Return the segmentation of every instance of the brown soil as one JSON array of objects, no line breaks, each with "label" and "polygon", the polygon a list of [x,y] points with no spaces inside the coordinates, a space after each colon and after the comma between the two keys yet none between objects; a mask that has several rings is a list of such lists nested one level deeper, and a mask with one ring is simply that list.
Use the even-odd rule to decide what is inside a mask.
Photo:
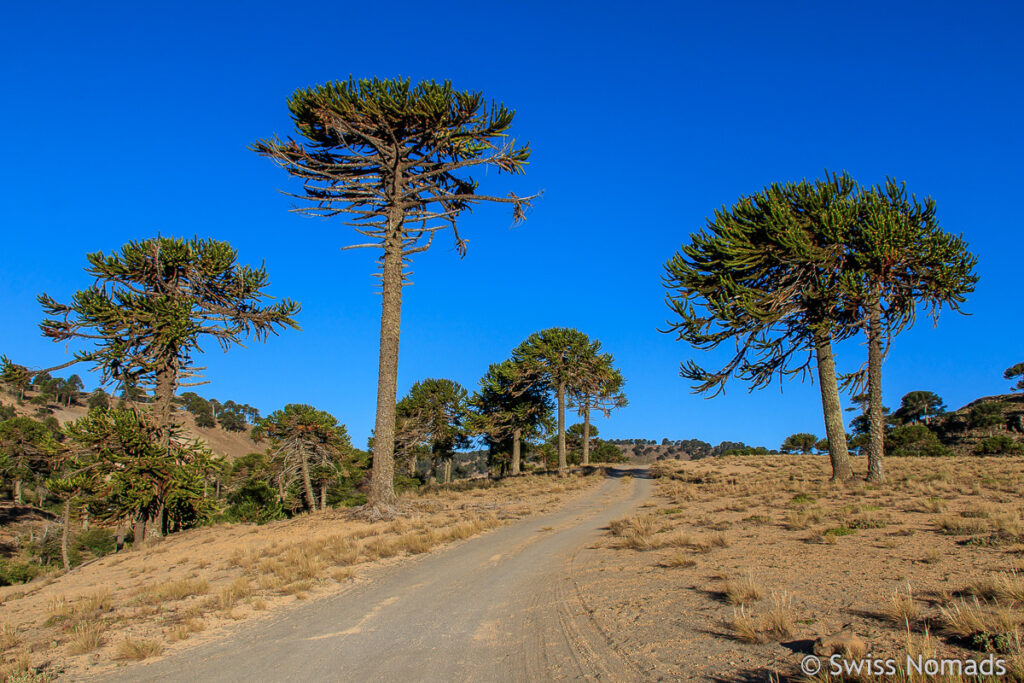
[{"label": "brown soil", "polygon": [[[948,657],[985,656],[971,644],[970,629],[950,618],[958,608],[979,615],[993,637],[999,630],[1011,637],[1008,659],[1024,672],[1020,635],[1024,612],[1024,544],[1024,493],[1021,486],[1024,464],[1019,458],[887,459],[887,483],[876,487],[857,481],[840,488],[829,484],[828,458],[817,456],[737,456],[710,460],[659,463],[655,468],[658,496],[638,516],[612,524],[603,541],[578,557],[574,581],[594,620],[620,654],[653,679],[746,681],[791,675],[816,636],[835,633],[848,624],[869,645],[872,656],[904,656],[909,644],[912,651],[933,650]],[[791,620],[789,628],[773,634],[766,620],[772,605],[782,621]],[[918,615],[907,622],[894,604],[894,593]],[[857,457],[854,467],[863,471],[867,464]]]}]

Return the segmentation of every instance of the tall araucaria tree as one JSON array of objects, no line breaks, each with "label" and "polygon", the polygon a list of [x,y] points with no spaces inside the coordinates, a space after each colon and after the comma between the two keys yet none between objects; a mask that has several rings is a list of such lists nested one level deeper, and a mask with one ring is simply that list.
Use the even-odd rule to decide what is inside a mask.
[{"label": "tall araucaria tree", "polygon": [[695,391],[719,393],[731,375],[751,382],[751,390],[767,385],[775,378],[807,373],[816,364],[834,481],[843,481],[852,477],[832,348],[832,341],[850,336],[854,330],[843,326],[843,250],[859,216],[855,183],[846,173],[811,182],[774,184],[753,195],[740,199],[732,208],[721,207],[698,234],[666,263],[663,283],[668,291],[666,302],[675,316],[665,331],[701,350],[713,349],[726,341],[734,342],[737,350],[723,368],[708,372],[692,360],[682,363],[680,375],[697,382]]},{"label": "tall araucaria tree", "polygon": [[435,233],[451,228],[459,255],[465,255],[466,243],[457,230],[456,219],[480,202],[511,203],[514,223],[523,219],[531,197],[479,195],[477,182],[465,173],[475,167],[490,167],[513,174],[522,173],[529,156],[528,145],[519,146],[507,137],[515,112],[498,103],[487,104],[481,93],[455,90],[450,82],[424,81],[413,87],[409,80],[351,79],[295,91],[287,103],[301,141],[274,137],[257,141],[251,148],[303,181],[302,192],[290,195],[312,203],[294,210],[323,217],[347,216],[346,224],[371,241],[346,247],[381,249],[382,306],[374,455],[367,514],[372,518],[392,516],[395,512],[394,455],[397,376],[404,267],[411,255],[429,249]]},{"label": "tall araucaria tree", "polygon": [[885,419],[882,403],[881,370],[884,355],[883,338],[886,348],[893,335],[914,324],[918,305],[922,305],[935,322],[943,306],[957,311],[979,279],[974,270],[978,259],[970,253],[964,240],[941,230],[937,222],[935,202],[929,197],[920,202],[906,191],[905,184],[890,179],[859,194],[859,219],[855,230],[850,233],[848,262],[843,268],[855,276],[847,282],[853,290],[846,294],[851,303],[851,323],[866,329],[868,345],[867,380],[868,408],[868,482],[883,481]]},{"label": "tall araucaria tree", "polygon": [[283,327],[299,328],[292,317],[301,310],[299,304],[287,299],[273,305],[264,305],[269,280],[265,269],[238,265],[237,251],[227,243],[212,240],[157,237],[127,244],[109,255],[99,252],[87,255],[87,272],[96,279],[93,285],[74,294],[70,304],[60,304],[46,293],[38,298],[49,318],[40,324],[44,335],[56,342],[80,339],[94,342],[95,349],[76,353],[76,360],[92,362],[102,373],[102,381],[117,381],[126,387],[144,387],[153,391],[153,412],[156,425],[167,433],[173,421],[173,398],[183,379],[194,376],[193,361],[203,339],[215,340],[224,350],[250,336],[260,342]]},{"label": "tall araucaria tree", "polygon": [[532,334],[512,352],[512,361],[524,367],[527,374],[535,378],[538,385],[554,392],[557,406],[557,448],[559,473],[567,471],[565,410],[569,393],[581,387],[594,354],[591,341],[584,333],[572,328],[549,328]]},{"label": "tall araucaria tree", "polygon": [[500,363],[491,364],[487,373],[479,380],[480,388],[473,396],[470,403],[473,409],[469,422],[472,432],[483,435],[493,456],[497,451],[508,455],[509,475],[518,476],[521,471],[521,448],[523,439],[533,437],[550,428],[552,409],[547,390],[535,381],[524,366],[511,360],[507,360]]},{"label": "tall araucaria tree", "polygon": [[607,418],[611,411],[628,405],[628,401],[623,391],[624,379],[620,371],[614,367],[614,357],[609,353],[601,353],[601,343],[596,339],[591,346],[590,356],[584,364],[584,369],[577,384],[570,392],[570,400],[580,416],[584,418],[582,442],[582,465],[590,465],[590,448],[591,410],[599,410]]}]

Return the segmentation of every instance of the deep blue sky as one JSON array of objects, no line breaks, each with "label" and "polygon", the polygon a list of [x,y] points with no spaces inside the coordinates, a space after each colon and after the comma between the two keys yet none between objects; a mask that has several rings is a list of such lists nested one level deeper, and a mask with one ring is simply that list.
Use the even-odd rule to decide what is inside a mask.
[{"label": "deep blue sky", "polygon": [[[924,319],[898,339],[885,365],[885,399],[893,408],[910,389],[934,389],[954,408],[978,396],[1006,391],[1002,369],[1024,359],[1019,197],[1024,178],[1021,129],[1024,5],[1018,2],[507,3],[203,3],[22,3],[0,9],[0,68],[5,93],[0,122],[5,137],[0,163],[0,351],[35,368],[63,361],[65,348],[40,338],[38,292],[64,300],[87,283],[84,254],[157,234],[213,237],[232,242],[245,262],[266,261],[274,294],[302,301],[302,330],[224,354],[212,347],[202,360],[212,381],[201,393],[253,403],[265,412],[291,402],[308,402],[336,414],[362,446],[373,424],[380,300],[374,289],[375,251],[339,251],[354,235],[340,224],[291,214],[278,188],[295,187],[283,172],[246,149],[255,138],[292,132],[284,100],[296,88],[350,76],[448,79],[516,108],[515,135],[535,150],[525,177],[483,177],[483,189],[499,194],[545,190],[526,223],[511,230],[508,207],[483,207],[461,221],[471,248],[461,262],[446,239],[414,262],[414,286],[405,289],[399,392],[425,377],[451,377],[472,389],[482,373],[531,332],[549,326],[574,326],[603,341],[625,373],[631,406],[597,425],[608,437],[731,439],[774,447],[796,430],[824,433],[816,385],[795,381],[750,394],[736,381],[714,401],[693,395],[677,372],[692,350],[657,331],[667,314],[659,281],[662,265],[715,208],[770,184],[845,169],[866,184],[893,174],[917,193],[934,195],[945,230],[962,232],[979,258],[980,285],[965,308],[972,316],[943,315],[936,328]],[[853,342],[838,349],[841,368],[859,366],[865,348]]]}]

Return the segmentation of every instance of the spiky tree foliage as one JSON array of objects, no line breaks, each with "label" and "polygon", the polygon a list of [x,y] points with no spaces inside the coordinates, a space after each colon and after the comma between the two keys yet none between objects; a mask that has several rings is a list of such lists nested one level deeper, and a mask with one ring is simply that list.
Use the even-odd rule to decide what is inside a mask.
[{"label": "spiky tree foliage", "polygon": [[[300,479],[307,507],[311,510],[326,509],[328,488],[338,477],[347,475],[353,450],[346,427],[330,414],[305,404],[288,404],[283,409],[275,411],[259,421],[252,431],[252,437],[258,441],[268,437],[271,441],[271,457],[281,458],[283,465],[281,469],[282,490],[287,488],[296,478]],[[314,490],[314,484],[319,488],[319,507]]]},{"label": "spiky tree foliage", "polygon": [[153,533],[159,535],[164,531],[158,527],[166,523],[169,529],[195,526],[212,512],[211,503],[203,496],[205,477],[215,466],[210,451],[198,441],[187,441],[178,428],[172,428],[169,441],[164,441],[165,428],[159,425],[145,412],[129,409],[94,409],[84,417],[64,425],[69,447],[76,450],[76,470],[89,472],[88,490],[101,519],[120,522],[130,520],[135,522],[135,542],[142,542],[147,537],[147,522],[154,521]]},{"label": "spiky tree foliage", "polygon": [[590,356],[585,363],[578,382],[570,391],[570,402],[576,409],[579,415],[584,418],[581,461],[583,465],[590,465],[590,448],[591,410],[599,410],[607,418],[613,410],[628,406],[628,401],[622,390],[625,382],[621,372],[614,367],[614,359],[611,353],[602,353],[600,340],[595,340],[591,345]]},{"label": "spiky tree foliage", "polygon": [[808,433],[797,433],[788,436],[780,446],[780,452],[788,454],[798,453],[801,454],[809,454],[816,448],[819,440],[815,435]]},{"label": "spiky tree foliage", "polygon": [[25,366],[20,365],[13,363],[7,356],[0,356],[0,382],[8,393],[18,398],[18,400],[23,400],[25,395],[25,391],[32,383],[33,376]]},{"label": "spiky tree foliage", "polygon": [[666,301],[674,316],[665,331],[701,350],[715,349],[725,341],[735,342],[736,352],[720,370],[708,371],[692,360],[682,363],[680,375],[696,382],[695,391],[717,395],[732,375],[750,382],[751,390],[768,385],[773,379],[805,374],[816,364],[834,481],[852,478],[832,349],[833,341],[854,333],[846,324],[843,296],[848,275],[843,272],[845,247],[857,222],[859,209],[854,181],[843,172],[821,180],[771,185],[762,191],[715,211],[714,218],[665,264],[664,286],[669,290]]},{"label": "spiky tree foliage", "polygon": [[5,478],[12,480],[12,492],[15,503],[22,504],[23,488],[25,483],[45,478],[50,466],[50,461],[55,455],[59,447],[51,430],[44,424],[28,417],[12,417],[0,423],[0,457],[3,467],[2,472]]},{"label": "spiky tree foliage", "polygon": [[155,424],[167,430],[172,422],[172,400],[179,385],[196,370],[192,365],[203,339],[215,341],[225,350],[249,337],[262,341],[282,327],[298,328],[292,317],[300,310],[299,304],[287,299],[266,306],[268,279],[265,269],[238,265],[237,251],[227,243],[210,240],[159,237],[126,244],[118,252],[89,254],[87,272],[96,279],[93,285],[74,294],[70,304],[60,304],[46,293],[38,298],[49,317],[40,325],[44,335],[56,342],[78,339],[93,341],[95,349],[76,353],[76,360],[90,362],[101,371],[103,382],[118,381],[125,387],[152,388]]},{"label": "spiky tree foliage", "polygon": [[1003,375],[1004,379],[1009,380],[1018,379],[1011,389],[1015,390],[1024,390],[1024,362],[1020,362],[1006,369]]},{"label": "spiky tree foliage", "polygon": [[549,328],[532,334],[513,351],[512,360],[523,367],[527,375],[533,377],[538,386],[555,394],[557,409],[557,451],[559,472],[564,473],[567,468],[565,437],[565,415],[568,393],[581,386],[594,356],[592,343],[585,333],[569,328]]},{"label": "spiky tree foliage", "polygon": [[522,445],[523,440],[537,437],[551,428],[552,408],[549,393],[544,386],[534,380],[525,365],[509,360],[489,365],[488,372],[479,380],[480,387],[470,401],[472,412],[469,421],[470,432],[483,435],[493,460],[497,458],[503,470],[507,461],[511,476],[517,476],[521,473]]},{"label": "spiky tree foliage", "polygon": [[467,390],[458,383],[445,378],[435,379],[431,378],[415,383],[399,403],[396,411],[402,420],[407,420],[409,424],[407,428],[420,434],[420,443],[429,447],[433,462],[432,470],[435,474],[438,462],[442,467],[440,480],[444,484],[451,484],[452,463],[455,449],[466,447],[469,443],[466,423],[469,399]]},{"label": "spiky tree foliage", "polygon": [[912,391],[902,397],[900,408],[895,411],[893,417],[901,423],[918,422],[927,418],[943,414],[946,407],[941,397],[931,391]]},{"label": "spiky tree foliage", "polygon": [[921,201],[907,192],[905,184],[888,178],[884,184],[869,188],[858,196],[859,216],[856,229],[851,232],[845,271],[856,275],[846,283],[853,286],[846,294],[851,306],[852,323],[865,329],[868,343],[867,382],[869,428],[868,449],[868,481],[883,481],[882,459],[884,455],[885,416],[882,407],[881,368],[885,352],[892,337],[913,324],[919,305],[935,320],[945,306],[956,312],[979,280],[974,271],[977,260],[969,251],[964,240],[941,230],[937,222],[935,202],[929,197]]},{"label": "spiky tree foliage", "polygon": [[518,146],[506,137],[513,121],[513,111],[501,104],[487,104],[480,92],[456,91],[449,82],[424,81],[413,87],[409,80],[350,79],[296,91],[287,101],[297,132],[305,141],[273,138],[258,141],[251,147],[303,181],[303,192],[293,195],[312,203],[295,210],[326,217],[340,216],[369,242],[350,246],[381,248],[382,307],[374,458],[368,512],[371,517],[389,517],[395,513],[394,468],[395,417],[403,268],[411,255],[429,248],[436,233],[451,228],[459,254],[465,254],[466,243],[457,230],[456,219],[479,202],[505,202],[513,205],[513,221],[521,220],[531,198],[490,196],[478,193],[478,183],[466,173],[476,167],[495,167],[499,172],[522,173],[529,155],[528,146]]}]

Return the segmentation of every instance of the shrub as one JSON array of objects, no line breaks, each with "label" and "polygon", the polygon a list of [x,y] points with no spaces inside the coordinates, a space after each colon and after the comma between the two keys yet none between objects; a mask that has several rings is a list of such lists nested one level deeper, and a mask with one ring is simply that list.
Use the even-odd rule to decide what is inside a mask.
[{"label": "shrub", "polygon": [[897,457],[918,456],[933,457],[951,455],[950,450],[940,442],[937,434],[923,424],[910,424],[897,427],[891,430],[886,436],[885,448],[887,455]]},{"label": "shrub", "polygon": [[250,480],[228,497],[229,506],[225,511],[224,516],[227,521],[263,524],[270,521],[281,519],[285,516],[284,511],[277,492],[266,482],[258,480]]},{"label": "shrub", "polygon": [[75,539],[75,544],[79,549],[87,551],[97,557],[101,557],[116,550],[116,540],[114,532],[110,529],[99,527],[92,527],[81,532]]},{"label": "shrub", "polygon": [[9,585],[26,583],[43,572],[43,568],[37,564],[0,560],[0,585]]},{"label": "shrub", "polygon": [[1000,434],[984,439],[976,448],[975,453],[981,455],[1018,455],[1024,452],[1024,447],[1009,436]]}]

